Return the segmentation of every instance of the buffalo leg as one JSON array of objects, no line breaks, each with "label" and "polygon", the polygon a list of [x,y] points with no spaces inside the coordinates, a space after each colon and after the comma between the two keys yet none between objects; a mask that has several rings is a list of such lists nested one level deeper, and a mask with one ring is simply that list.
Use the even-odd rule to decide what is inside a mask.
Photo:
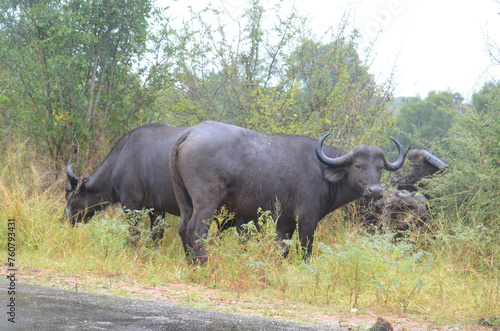
[{"label": "buffalo leg", "polygon": [[163,224],[161,224],[161,220],[165,220],[165,213],[157,213],[153,212],[148,216],[150,216],[150,220],[151,222],[150,227],[152,239],[154,243],[156,250],[159,246],[159,242],[163,237],[164,233]]},{"label": "buffalo leg", "polygon": [[289,223],[294,225],[286,228],[283,228],[283,226],[279,224],[277,225],[276,234],[276,238],[277,244],[284,258],[288,257],[289,251],[289,246],[283,242],[283,241],[287,239],[291,239],[296,228],[295,223]]},{"label": "buffalo leg", "polygon": [[190,259],[190,247],[188,243],[187,236],[187,226],[192,217],[193,212],[193,208],[185,203],[181,207],[180,203],[179,205],[181,212],[181,218],[178,230],[178,233],[181,239],[186,256],[189,261]]},{"label": "buffalo leg", "polygon": [[[201,266],[206,263],[208,259],[208,255],[203,241],[206,237],[209,229],[209,225],[207,221],[203,219],[197,220],[193,218],[188,225],[187,230],[186,236],[189,248],[194,250],[195,256]],[[209,220],[213,219],[210,216],[208,219]]]},{"label": "buffalo leg", "polygon": [[186,237],[189,247],[193,248],[198,262],[202,265],[206,263],[208,259],[208,255],[203,241],[206,239],[212,221],[214,217],[214,213],[218,206],[214,204],[199,211],[194,209],[192,217],[187,226],[186,233]]},{"label": "buffalo leg", "polygon": [[187,226],[190,221],[192,217],[193,211],[192,199],[188,193],[185,189],[183,184],[181,185],[175,180],[173,180],[173,187],[176,200],[179,208],[180,214],[180,221],[178,229],[178,233],[181,239],[184,250],[188,261],[190,260],[190,251],[187,239]]},{"label": "buffalo leg", "polygon": [[317,223],[314,224],[314,226],[306,222],[302,222],[303,226],[301,228],[299,223],[299,237],[301,244],[301,248],[303,251],[303,260],[306,261],[311,257],[314,237],[314,233],[317,225]]}]

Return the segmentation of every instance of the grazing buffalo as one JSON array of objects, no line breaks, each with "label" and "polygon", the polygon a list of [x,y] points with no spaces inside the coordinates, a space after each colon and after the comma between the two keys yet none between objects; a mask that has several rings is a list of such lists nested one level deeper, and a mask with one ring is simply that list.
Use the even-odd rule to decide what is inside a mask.
[{"label": "grazing buffalo", "polygon": [[[277,240],[281,243],[283,239],[291,238],[298,225],[300,244],[305,250],[305,259],[312,253],[313,236],[319,221],[327,214],[345,204],[362,196],[381,195],[380,181],[382,170],[396,171],[402,166],[405,156],[402,146],[394,139],[400,154],[396,162],[390,164],[379,147],[360,145],[347,153],[338,148],[322,145],[328,134],[318,141],[309,137],[296,135],[270,136],[236,126],[207,121],[185,130],[170,151],[170,169],[175,194],[181,214],[179,233],[187,255],[192,248],[200,264],[207,262],[207,253],[203,244],[197,239],[206,237],[215,211],[224,206],[236,216],[233,225],[239,226],[251,220],[257,220],[257,208],[272,210],[274,215],[280,214],[276,224]],[[275,210],[277,200],[281,211]],[[284,255],[288,254],[285,246]]]},{"label": "grazing buffalo", "polygon": [[379,225],[385,230],[398,231],[415,230],[422,220],[427,218],[428,214],[427,205],[427,199],[421,195],[416,195],[416,192],[411,193],[405,190],[390,189],[385,198],[376,202],[380,213]]},{"label": "grazing buffalo", "polygon": [[398,189],[405,190],[412,192],[418,191],[417,183],[422,179],[430,176],[447,167],[447,165],[441,160],[426,150],[418,149],[412,149],[407,156],[408,161],[406,165],[397,172],[394,181],[397,185]]},{"label": "grazing buffalo", "polygon": [[[87,221],[98,211],[112,204],[120,202],[123,208],[133,210],[154,209],[150,216],[152,229],[159,216],[163,216],[167,213],[179,216],[180,214],[175,198],[170,177],[165,173],[165,169],[168,165],[169,150],[185,128],[175,128],[162,124],[149,124],[137,128],[124,135],[117,143],[93,174],[88,177],[76,177],[72,170],[72,165],[68,166],[67,171],[69,183],[66,187],[66,195],[67,205],[65,213],[73,225],[77,222]],[[152,234],[155,242],[162,238],[163,230],[159,229]]]},{"label": "grazing buffalo", "polygon": [[417,192],[409,192],[406,190],[399,190],[395,188],[390,188],[384,192],[384,197],[367,205],[357,205],[357,221],[361,222],[366,225],[374,225],[379,229],[394,231],[401,231],[414,230],[420,225],[422,221],[428,219],[427,200],[424,196],[415,194]]}]

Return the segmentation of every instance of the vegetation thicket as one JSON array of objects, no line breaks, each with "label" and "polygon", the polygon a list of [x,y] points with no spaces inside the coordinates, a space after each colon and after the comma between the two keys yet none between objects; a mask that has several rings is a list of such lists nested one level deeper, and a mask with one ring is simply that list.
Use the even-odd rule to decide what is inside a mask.
[{"label": "vegetation thicket", "polygon": [[[335,311],[342,315],[350,310],[405,313],[431,320],[434,325],[451,324],[496,326],[500,319],[500,117],[500,84],[489,82],[466,105],[461,95],[444,91],[400,101],[401,107],[392,107],[393,81],[377,82],[369,72],[369,55],[358,48],[356,31],[350,28],[348,16],[319,38],[309,30],[309,22],[293,10],[285,11],[281,2],[268,8],[260,0],[251,0],[240,20],[223,20],[224,13],[210,7],[179,22],[168,9],[160,10],[150,1],[92,1],[0,1],[0,247],[7,262],[7,219],[16,219],[16,262],[23,280],[31,272],[36,282],[53,284],[55,278],[71,279],[79,290],[129,296],[134,294],[123,289],[133,284],[145,287],[189,283],[207,290],[219,290],[217,299],[205,297],[203,289],[178,296],[179,303],[216,310],[216,300],[240,302],[232,311],[268,316],[280,315],[303,321],[303,315],[290,313],[296,306],[313,314]],[[233,228],[217,236],[214,228],[205,240],[211,258],[204,268],[189,266],[177,234],[178,218],[167,216],[165,237],[156,251],[145,224],[136,246],[130,244],[128,225],[122,210],[111,208],[95,216],[89,223],[74,227],[61,220],[64,207],[65,167],[76,161],[79,173],[89,175],[123,133],[144,123],[161,122],[176,126],[191,125],[205,119],[217,120],[272,134],[304,134],[316,137],[333,130],[333,144],[348,149],[360,143],[381,145],[390,150],[388,137],[393,135],[406,145],[427,149],[451,165],[443,173],[425,181],[431,216],[416,232],[400,234],[364,230],[345,209],[335,211],[319,223],[311,262],[303,263],[295,237],[285,243],[292,246],[289,257],[283,260],[275,246],[273,222],[276,216],[262,210],[258,221],[266,225],[260,233],[249,223],[244,241]],[[224,210],[215,215],[222,221],[230,216]],[[145,218],[146,211],[135,216]]]}]

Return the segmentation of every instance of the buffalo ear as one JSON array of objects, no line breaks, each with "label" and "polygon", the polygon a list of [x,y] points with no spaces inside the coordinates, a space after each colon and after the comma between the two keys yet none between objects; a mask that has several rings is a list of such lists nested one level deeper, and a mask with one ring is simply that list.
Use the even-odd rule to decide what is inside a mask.
[{"label": "buffalo ear", "polygon": [[328,167],[324,170],[323,175],[323,177],[327,180],[334,183],[339,181],[343,178],[345,174],[345,170],[342,168],[338,168]]}]

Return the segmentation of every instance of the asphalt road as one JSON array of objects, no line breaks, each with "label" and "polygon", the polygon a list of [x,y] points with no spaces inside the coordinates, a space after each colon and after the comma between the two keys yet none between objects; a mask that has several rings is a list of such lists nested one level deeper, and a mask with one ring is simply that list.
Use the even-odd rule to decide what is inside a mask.
[{"label": "asphalt road", "polygon": [[[296,324],[260,318],[181,307],[159,302],[154,302],[111,297],[102,295],[88,294],[15,282],[15,295],[9,289],[12,283],[8,280],[0,280],[0,288],[2,300],[1,306],[4,312],[0,315],[0,330],[172,330],[176,331],[217,330],[275,330],[284,331],[313,330],[340,330],[323,326]],[[15,324],[8,320],[14,318]]]}]

